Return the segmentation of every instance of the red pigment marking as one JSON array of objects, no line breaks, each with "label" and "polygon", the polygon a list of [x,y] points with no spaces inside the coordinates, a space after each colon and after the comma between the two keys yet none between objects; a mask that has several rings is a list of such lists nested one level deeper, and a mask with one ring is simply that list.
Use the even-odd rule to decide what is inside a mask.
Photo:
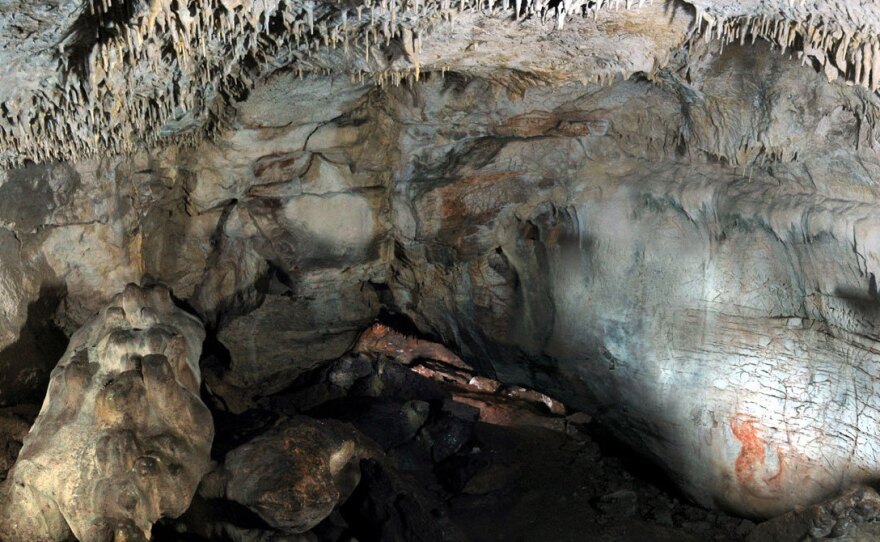
[{"label": "red pigment marking", "polygon": [[734,435],[741,443],[741,451],[735,462],[735,471],[737,479],[741,484],[746,485],[753,483],[757,469],[765,464],[765,458],[764,442],[759,435],[759,431],[755,426],[755,420],[735,416],[730,419],[730,426]]},{"label": "red pigment marking", "polygon": [[443,215],[446,218],[488,215],[489,217],[501,207],[501,203],[495,198],[481,204],[469,204],[467,199],[474,194],[485,193],[485,189],[517,179],[522,175],[518,172],[508,170],[507,172],[485,173],[465,177],[438,190],[441,198]]},{"label": "red pigment marking", "polygon": [[765,474],[766,466],[766,443],[760,435],[760,429],[756,424],[756,419],[740,414],[730,418],[730,426],[734,436],[741,442],[741,450],[735,462],[735,474],[739,483],[754,492],[763,489],[778,489],[781,485],[784,464],[781,447],[776,448],[779,464],[777,473],[767,473],[758,480],[770,488],[756,485],[756,475]]}]

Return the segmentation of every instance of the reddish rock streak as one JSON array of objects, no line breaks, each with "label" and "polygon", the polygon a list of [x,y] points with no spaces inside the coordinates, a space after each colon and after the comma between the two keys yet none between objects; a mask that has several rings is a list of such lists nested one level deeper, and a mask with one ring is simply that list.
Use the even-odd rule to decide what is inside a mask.
[{"label": "reddish rock streak", "polygon": [[378,322],[363,332],[359,338],[354,350],[361,353],[386,355],[405,365],[410,365],[417,358],[435,360],[448,365],[465,369],[471,369],[468,365],[441,344],[406,336]]},{"label": "reddish rock streak", "polygon": [[765,497],[768,491],[771,493],[780,488],[784,465],[781,450],[777,448],[779,467],[775,473],[765,475],[756,481],[758,475],[766,473],[766,450],[767,444],[761,436],[761,430],[754,418],[743,414],[739,414],[730,418],[730,426],[734,436],[741,442],[741,449],[734,465],[735,473],[738,483],[751,492]]}]

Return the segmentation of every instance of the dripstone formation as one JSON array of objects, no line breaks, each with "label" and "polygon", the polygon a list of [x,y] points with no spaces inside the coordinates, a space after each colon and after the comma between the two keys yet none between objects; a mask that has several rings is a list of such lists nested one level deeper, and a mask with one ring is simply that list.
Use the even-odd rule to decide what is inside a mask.
[{"label": "dripstone formation", "polygon": [[149,540],[153,522],[164,516],[176,517],[186,511],[197,486],[209,466],[209,453],[214,431],[210,413],[199,397],[200,374],[198,361],[205,332],[200,321],[174,306],[167,289],[160,287],[142,288],[132,284],[72,337],[67,351],[53,371],[43,406],[4,484],[0,488],[0,539],[11,542],[20,541],[48,542],[69,540],[71,535],[84,542]]}]

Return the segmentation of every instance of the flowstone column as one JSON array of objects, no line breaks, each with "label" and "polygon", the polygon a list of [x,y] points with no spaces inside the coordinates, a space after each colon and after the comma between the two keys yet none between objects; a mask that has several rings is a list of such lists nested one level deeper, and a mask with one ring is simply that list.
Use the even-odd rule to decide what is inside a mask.
[{"label": "flowstone column", "polygon": [[143,288],[130,284],[100,313],[72,336],[68,349],[53,372],[42,408],[5,483],[0,488],[0,539],[6,542],[67,540],[72,535],[82,542],[148,540],[153,523],[163,516],[175,517],[186,510],[203,475],[208,471],[213,430],[211,414],[199,398],[200,374],[198,363],[205,332],[200,321],[176,307],[165,287]]}]

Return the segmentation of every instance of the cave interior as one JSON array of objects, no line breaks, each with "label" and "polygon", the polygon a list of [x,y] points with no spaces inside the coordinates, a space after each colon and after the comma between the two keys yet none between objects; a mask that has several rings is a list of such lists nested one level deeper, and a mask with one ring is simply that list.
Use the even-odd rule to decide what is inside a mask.
[{"label": "cave interior", "polygon": [[863,0],[1,0],[0,25],[0,542],[268,542],[867,541],[880,539],[880,99],[880,4]]}]

